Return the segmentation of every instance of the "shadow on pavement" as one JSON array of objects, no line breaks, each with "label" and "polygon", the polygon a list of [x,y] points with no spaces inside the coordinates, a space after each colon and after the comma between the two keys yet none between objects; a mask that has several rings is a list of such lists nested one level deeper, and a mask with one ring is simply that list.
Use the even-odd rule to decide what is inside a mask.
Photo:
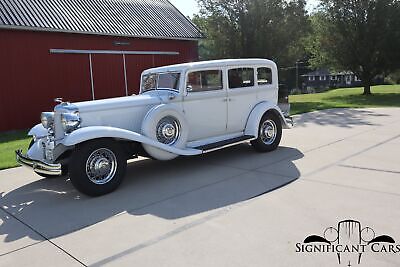
[{"label": "shadow on pavement", "polygon": [[371,122],[371,117],[386,117],[390,115],[380,113],[377,111],[372,111],[356,109],[344,109],[338,108],[336,109],[330,109],[304,114],[299,118],[295,120],[296,126],[300,126],[305,127],[309,124],[325,125],[342,127],[347,128],[351,128],[354,126],[364,125],[375,126],[379,126],[379,124],[375,124]]},{"label": "shadow on pavement", "polygon": [[[147,214],[153,215],[164,219],[175,219],[193,215],[223,207],[253,198],[280,188],[299,178],[300,174],[293,161],[304,156],[298,149],[282,147],[273,152],[264,154],[256,153],[247,144],[234,147],[202,156],[181,158],[172,161],[164,162],[146,159],[133,162],[129,164],[125,180],[118,190],[108,195],[96,198],[92,198],[82,195],[74,189],[66,177],[62,177],[55,179],[41,179],[25,185],[6,193],[0,193],[0,218],[3,222],[0,226],[0,236],[6,235],[5,242],[11,242],[27,236],[33,239],[41,239],[38,235],[30,231],[25,235],[15,227],[14,217],[41,234],[46,238],[52,238],[64,235],[95,224],[122,213],[126,213],[136,216]],[[292,169],[299,174],[294,178],[284,177],[243,168],[238,163],[241,158],[242,165],[244,160],[250,164],[256,162],[261,168],[277,162],[286,162],[285,167]],[[236,166],[229,166],[230,163]]]}]

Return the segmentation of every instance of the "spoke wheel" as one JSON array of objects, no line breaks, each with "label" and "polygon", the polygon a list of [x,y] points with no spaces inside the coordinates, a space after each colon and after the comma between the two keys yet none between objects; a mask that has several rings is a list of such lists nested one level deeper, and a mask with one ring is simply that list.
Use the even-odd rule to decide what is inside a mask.
[{"label": "spoke wheel", "polygon": [[273,120],[269,119],[265,121],[264,121],[260,128],[260,132],[259,134],[263,143],[267,145],[269,145],[273,144],[276,139],[278,133],[278,129],[275,122]]},{"label": "spoke wheel", "polygon": [[107,183],[113,179],[115,175],[118,166],[116,157],[114,153],[110,149],[104,148],[100,148],[91,153],[86,163],[86,174],[90,181],[98,185],[102,185]]},{"label": "spoke wheel", "polygon": [[72,183],[78,191],[90,196],[100,196],[114,191],[121,183],[125,174],[127,163],[127,156],[123,151],[121,144],[115,141],[104,138],[83,143],[77,146],[70,157],[70,161],[68,165],[69,169],[69,177]]},{"label": "spoke wheel", "polygon": [[259,125],[258,138],[250,142],[254,149],[259,152],[267,152],[275,150],[278,146],[280,142],[282,134],[282,125],[280,120],[278,116],[271,112],[268,112],[263,115]]},{"label": "spoke wheel", "polygon": [[171,116],[169,116],[162,118],[158,123],[156,128],[157,134],[157,140],[162,143],[169,145],[172,145],[176,143],[180,136],[181,128],[179,121],[175,118]]}]

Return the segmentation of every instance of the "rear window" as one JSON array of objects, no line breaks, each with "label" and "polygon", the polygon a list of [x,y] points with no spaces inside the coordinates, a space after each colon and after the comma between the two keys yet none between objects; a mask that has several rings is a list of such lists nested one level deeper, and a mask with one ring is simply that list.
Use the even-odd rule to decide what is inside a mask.
[{"label": "rear window", "polygon": [[235,69],[228,70],[229,88],[232,89],[236,88],[253,87],[254,85],[254,69],[252,68],[239,68]]},{"label": "rear window", "polygon": [[258,85],[265,85],[272,84],[272,71],[271,69],[266,67],[262,67],[257,69],[257,79]]},{"label": "rear window", "polygon": [[222,72],[221,70],[208,70],[206,71],[200,71],[192,72],[188,74],[187,85],[187,91],[190,92],[199,92],[208,91],[219,90],[223,88]]}]

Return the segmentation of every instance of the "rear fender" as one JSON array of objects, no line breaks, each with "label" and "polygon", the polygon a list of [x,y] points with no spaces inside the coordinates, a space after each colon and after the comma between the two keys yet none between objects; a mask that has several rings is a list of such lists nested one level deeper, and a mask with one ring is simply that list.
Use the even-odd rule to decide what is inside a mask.
[{"label": "rear fender", "polygon": [[257,104],[252,111],[249,116],[245,130],[245,135],[249,135],[258,137],[258,134],[259,124],[263,115],[267,112],[269,111],[274,113],[280,120],[282,124],[282,128],[286,129],[290,129],[291,127],[287,122],[284,115],[277,105],[275,105],[269,102],[262,102],[258,104]]}]

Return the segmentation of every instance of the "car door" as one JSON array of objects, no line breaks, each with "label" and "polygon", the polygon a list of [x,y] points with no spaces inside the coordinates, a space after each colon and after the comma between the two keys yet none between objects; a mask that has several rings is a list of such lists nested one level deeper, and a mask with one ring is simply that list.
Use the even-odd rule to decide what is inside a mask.
[{"label": "car door", "polygon": [[244,131],[249,115],[252,110],[257,103],[257,88],[255,85],[255,69],[252,67],[242,67],[238,68],[230,68],[227,70],[228,86],[227,93],[228,91],[228,120],[227,129],[228,133],[238,133]]},{"label": "car door", "polygon": [[223,81],[223,73],[222,69],[206,69],[204,70],[196,70],[188,72],[186,76],[186,90],[183,103],[184,112],[189,126],[189,134],[188,141],[195,141],[211,137],[220,136],[226,134],[227,122],[227,93]]}]

